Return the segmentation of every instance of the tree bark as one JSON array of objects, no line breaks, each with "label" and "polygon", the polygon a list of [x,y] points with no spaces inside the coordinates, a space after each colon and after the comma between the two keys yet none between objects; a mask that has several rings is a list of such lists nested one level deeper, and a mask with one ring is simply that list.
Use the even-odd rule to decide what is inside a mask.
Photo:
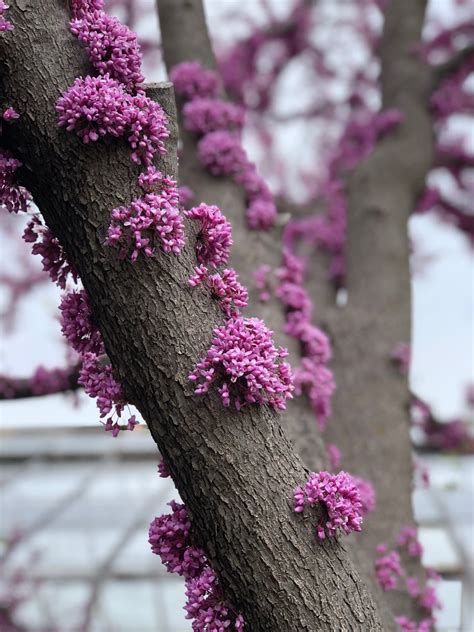
[{"label": "tree bark", "polygon": [[[0,56],[5,96],[20,115],[7,140],[24,164],[23,181],[39,204],[48,225],[60,240],[91,298],[93,316],[101,331],[116,377],[122,384],[128,400],[137,406],[148,424],[190,514],[197,544],[204,548],[217,571],[229,601],[242,612],[251,631],[381,629],[374,603],[337,538],[317,543],[310,519],[292,513],[292,489],[306,479],[307,472],[294,452],[276,414],[266,407],[250,407],[240,412],[224,409],[216,393],[198,399],[187,376],[211,342],[212,328],[221,320],[216,306],[205,292],[195,292],[186,285],[194,263],[194,234],[188,226],[188,244],[179,257],[159,253],[154,259],[141,259],[135,264],[118,259],[116,251],[103,245],[111,210],[137,194],[137,168],[130,162],[128,149],[119,139],[84,147],[78,138],[57,127],[54,106],[58,96],[79,76],[89,71],[84,50],[68,31],[69,12],[62,0],[20,0],[9,8],[9,17],[16,29],[0,39]],[[156,166],[173,176],[177,162],[171,150]],[[173,94],[166,88],[159,99],[173,124]]]}]

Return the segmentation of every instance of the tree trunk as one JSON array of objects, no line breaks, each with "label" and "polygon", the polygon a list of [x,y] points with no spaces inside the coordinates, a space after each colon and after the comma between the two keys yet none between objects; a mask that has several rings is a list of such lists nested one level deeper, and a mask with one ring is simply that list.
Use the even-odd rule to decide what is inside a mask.
[{"label": "tree trunk", "polygon": [[[414,523],[411,498],[412,470],[407,404],[409,400],[408,383],[390,363],[390,353],[396,343],[411,341],[411,309],[408,232],[407,223],[433,161],[433,131],[428,109],[430,90],[430,70],[414,53],[420,42],[426,4],[424,0],[401,0],[387,4],[383,37],[380,44],[382,101],[382,109],[398,108],[405,118],[355,170],[350,178],[348,192],[347,283],[349,300],[345,309],[333,309],[326,315],[334,341],[334,368],[338,387],[334,400],[334,421],[328,425],[328,435],[342,450],[344,467],[356,474],[373,481],[377,496],[377,505],[354,549],[359,569],[367,582],[374,578],[373,562],[376,545],[383,542],[393,544],[401,528]],[[395,614],[414,614],[414,603],[405,590],[385,594]]]},{"label": "tree trunk", "polygon": [[[373,602],[337,538],[317,543],[310,520],[292,513],[292,489],[306,479],[307,472],[294,452],[277,415],[266,407],[249,407],[240,412],[224,409],[216,393],[198,399],[187,376],[210,344],[212,330],[219,320],[218,309],[205,292],[191,290],[187,283],[194,262],[194,235],[188,226],[188,244],[179,257],[160,253],[154,258],[133,263],[118,260],[116,251],[103,245],[111,209],[129,202],[136,193],[137,168],[131,164],[126,147],[119,139],[85,146],[76,137],[57,127],[54,106],[59,95],[79,76],[89,72],[85,51],[68,30],[69,12],[62,0],[21,0],[12,5],[8,14],[16,30],[3,36],[0,43],[3,84],[7,102],[21,114],[6,140],[24,164],[23,180],[41,209],[46,221],[65,248],[69,258],[78,271],[91,300],[93,315],[103,336],[117,378],[122,384],[128,400],[139,408],[169,466],[173,479],[190,513],[197,544],[205,549],[219,576],[229,601],[243,614],[251,631],[381,629]],[[156,166],[172,176],[177,165],[172,151]],[[173,98],[170,90],[162,90],[161,102],[173,123]]]}]

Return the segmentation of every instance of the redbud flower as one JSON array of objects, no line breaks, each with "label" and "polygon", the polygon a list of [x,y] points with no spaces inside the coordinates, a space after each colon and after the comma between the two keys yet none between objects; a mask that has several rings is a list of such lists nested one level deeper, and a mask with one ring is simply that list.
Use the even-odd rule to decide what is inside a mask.
[{"label": "redbud flower", "polygon": [[415,557],[420,557],[423,553],[423,548],[421,544],[418,539],[417,528],[408,526],[401,529],[397,539],[397,544],[402,547],[406,549],[410,556]]},{"label": "redbud flower", "polygon": [[20,115],[11,107],[8,107],[2,114],[2,118],[6,121],[12,121],[18,119]]},{"label": "redbud flower", "polygon": [[10,7],[2,0],[0,0],[0,33],[13,30],[14,28],[11,22],[8,21],[3,15],[4,11],[8,9]]},{"label": "redbud flower", "polygon": [[217,206],[210,206],[202,203],[200,206],[192,208],[184,212],[185,216],[193,220],[199,222],[200,229],[197,236],[196,251],[198,261],[202,264],[216,267],[227,262],[232,244],[232,230],[230,224]]},{"label": "redbud flower", "polygon": [[335,469],[339,466],[341,459],[341,453],[339,449],[335,444],[329,443],[326,447],[327,456],[328,458],[331,469]]},{"label": "redbud flower", "polygon": [[276,207],[273,201],[262,198],[256,198],[249,205],[246,212],[246,216],[249,228],[256,230],[269,230],[274,224],[277,213]]},{"label": "redbud flower", "polygon": [[5,207],[7,211],[11,213],[26,212],[28,208],[29,201],[31,196],[28,191],[17,183],[16,178],[16,171],[23,165],[20,161],[14,158],[10,152],[1,150],[0,153],[0,205]]},{"label": "redbud flower", "polygon": [[67,280],[70,278],[77,283],[78,276],[74,268],[67,260],[65,252],[58,240],[54,236],[50,229],[43,225],[42,221],[38,216],[34,216],[32,220],[28,223],[23,234],[23,238],[25,242],[34,244],[32,247],[32,255],[40,255],[43,270],[49,273],[50,277],[61,289],[65,289]]},{"label": "redbud flower", "polygon": [[259,296],[259,300],[262,302],[266,302],[270,300],[271,294],[270,295],[271,286],[268,277],[270,270],[270,266],[263,264],[254,272],[254,278],[256,286],[260,291]]},{"label": "redbud flower", "polygon": [[104,1],[102,0],[71,0],[71,11],[74,18],[78,18],[82,17],[87,13],[93,11],[98,11],[103,9]]},{"label": "redbud flower", "polygon": [[319,364],[310,358],[304,357],[300,368],[295,371],[295,388],[297,394],[306,393],[309,399],[318,424],[321,430],[324,430],[331,412],[331,398],[335,390],[335,385],[332,372],[324,366]]},{"label": "redbud flower", "polygon": [[92,64],[101,75],[107,74],[121,83],[128,89],[134,88],[145,79],[140,71],[141,65],[141,59],[140,48],[135,34],[125,25],[121,23],[116,17],[108,15],[99,10],[83,12],[82,17],[71,20],[71,32],[82,42],[86,45],[86,49]]},{"label": "redbud flower", "polygon": [[155,241],[159,241],[164,252],[178,254],[184,245],[184,223],[178,208],[179,203],[176,182],[170,178],[166,178],[152,168],[146,175],[142,174],[139,179],[142,188],[150,190],[154,187],[160,191],[156,193],[146,193],[141,197],[132,201],[128,207],[118,207],[112,211],[106,244],[110,246],[120,245],[121,249],[121,256],[126,257],[131,248],[131,262],[136,261],[141,250],[147,256],[155,256]]},{"label": "redbud flower", "polygon": [[61,312],[61,326],[62,332],[75,351],[81,354],[89,352],[99,355],[104,353],[104,346],[101,334],[92,320],[91,308],[87,294],[85,290],[68,292],[63,295],[59,308]]},{"label": "redbud flower", "polygon": [[284,349],[275,347],[272,338],[272,333],[260,319],[243,317],[229,319],[223,326],[215,328],[211,346],[206,355],[196,366],[194,371],[188,378],[199,383],[195,390],[195,394],[202,395],[207,393],[211,385],[215,383],[225,406],[232,401],[237,409],[247,404],[256,403],[260,404],[267,403],[278,409],[285,409],[287,399],[292,397],[293,388],[291,370],[288,364],[280,361],[289,353]]},{"label": "redbud flower", "polygon": [[230,269],[226,269],[220,274],[210,275],[207,280],[207,284],[210,289],[213,296],[218,299],[222,311],[228,316],[235,316],[239,314],[239,308],[248,306],[248,293],[246,288],[238,281],[238,277],[234,269]]},{"label": "redbud flower", "polygon": [[201,163],[211,174],[216,176],[233,175],[242,170],[247,163],[247,156],[241,144],[240,138],[236,134],[225,131],[215,131],[208,134],[201,139],[198,144],[198,156]]},{"label": "redbud flower", "polygon": [[70,132],[74,131],[84,143],[93,142],[107,135],[118,137],[123,136],[128,123],[130,104],[131,98],[120,83],[106,75],[102,76],[79,78],[75,80],[72,86],[66,90],[56,103],[56,109],[58,113],[58,125],[65,128]]},{"label": "redbud flower", "polygon": [[376,503],[376,498],[375,491],[374,487],[371,482],[362,478],[352,475],[352,478],[357,487],[359,491],[362,508],[361,509],[363,516],[371,512],[375,509]]},{"label": "redbud flower", "polygon": [[213,97],[217,95],[218,89],[218,83],[216,74],[209,70],[205,70],[198,61],[192,61],[190,62],[183,62],[173,67],[170,73],[170,78],[174,85],[175,92],[186,100],[190,100],[199,97]]},{"label": "redbud flower", "polygon": [[323,505],[327,514],[327,520],[317,525],[316,530],[319,539],[335,536],[339,529],[346,534],[356,531],[361,531],[362,519],[362,508],[359,491],[351,475],[342,471],[335,475],[324,471],[317,473],[313,472],[305,485],[304,491],[300,486],[294,490],[294,511],[301,514],[306,504],[313,506],[319,503]]},{"label": "redbud flower", "polygon": [[393,551],[386,553],[386,549],[381,548],[380,546],[379,551],[381,555],[375,562],[375,573],[379,584],[384,591],[389,591],[393,590],[397,587],[398,579],[402,574],[401,562],[399,554],[395,551]]},{"label": "redbud flower", "polygon": [[197,98],[185,104],[183,108],[184,124],[185,128],[199,135],[204,135],[219,130],[239,130],[243,127],[244,119],[244,111],[242,107],[234,104],[215,99],[201,98]]}]

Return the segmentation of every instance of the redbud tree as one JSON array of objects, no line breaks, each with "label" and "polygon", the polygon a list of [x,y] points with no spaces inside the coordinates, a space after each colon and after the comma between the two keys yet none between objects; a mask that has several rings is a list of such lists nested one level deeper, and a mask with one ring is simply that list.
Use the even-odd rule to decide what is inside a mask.
[{"label": "redbud tree", "polygon": [[[438,212],[471,238],[474,228],[466,201],[472,193],[472,150],[451,130],[453,117],[472,114],[473,22],[467,2],[457,2],[455,26],[445,29],[431,16],[424,0],[347,0],[336,10],[332,3],[295,0],[276,12],[268,2],[258,3],[259,20],[247,19],[245,34],[230,45],[212,44],[201,0],[160,0],[153,9],[134,0],[104,4],[102,0],[0,2],[1,99],[0,196],[3,211],[29,216],[23,237],[45,272],[20,279],[2,278],[12,291],[11,319],[20,297],[48,278],[62,290],[59,324],[72,353],[70,365],[57,369],[33,368],[30,378],[0,377],[2,399],[36,396],[82,388],[94,400],[105,431],[124,442],[140,420],[127,407],[136,406],[160,452],[159,475],[172,478],[182,499],[150,524],[149,543],[168,571],[184,577],[187,615],[195,630],[432,630],[438,603],[433,570],[423,568],[411,503],[413,473],[409,410],[414,413],[427,445],[472,451],[472,442],[461,421],[440,430],[428,404],[409,393],[406,376],[410,358],[410,290],[408,220],[412,213]],[[142,11],[158,11],[160,34],[138,38],[133,29]],[[281,88],[292,67],[303,77],[292,100]],[[147,84],[144,67],[161,64],[170,81]],[[288,132],[296,121],[303,132],[303,147]],[[243,133],[252,140],[259,167],[243,144]],[[448,176],[452,184],[449,196],[441,183]]]}]

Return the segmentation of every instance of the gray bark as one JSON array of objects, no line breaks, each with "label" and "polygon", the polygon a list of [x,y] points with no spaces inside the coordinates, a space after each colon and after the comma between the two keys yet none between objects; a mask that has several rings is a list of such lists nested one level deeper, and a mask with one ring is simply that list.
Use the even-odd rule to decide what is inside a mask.
[{"label": "gray bark", "polygon": [[[85,146],[74,136],[56,127],[55,100],[79,76],[89,72],[84,49],[68,31],[69,13],[62,0],[21,0],[10,6],[9,17],[16,29],[0,39],[0,58],[3,87],[7,100],[21,115],[11,130],[13,135],[6,138],[24,164],[23,179],[41,208],[46,221],[61,242],[82,279],[91,300],[93,315],[101,331],[116,376],[122,384],[128,400],[136,405],[147,422],[191,516],[197,544],[205,549],[221,580],[228,599],[245,616],[250,630],[381,630],[375,606],[339,541],[316,542],[310,520],[291,512],[292,488],[306,479],[307,473],[274,412],[265,407],[249,407],[240,413],[224,409],[215,393],[197,399],[186,376],[210,344],[212,328],[221,320],[217,307],[206,293],[192,291],[186,283],[194,262],[194,236],[189,228],[187,246],[179,257],[159,253],[155,258],[136,262],[119,261],[115,250],[103,246],[111,208],[129,202],[136,193],[137,168],[129,161],[129,151],[120,140]],[[172,151],[157,165],[172,176],[177,165]],[[173,122],[173,99],[171,91],[163,90],[161,102]]]}]

